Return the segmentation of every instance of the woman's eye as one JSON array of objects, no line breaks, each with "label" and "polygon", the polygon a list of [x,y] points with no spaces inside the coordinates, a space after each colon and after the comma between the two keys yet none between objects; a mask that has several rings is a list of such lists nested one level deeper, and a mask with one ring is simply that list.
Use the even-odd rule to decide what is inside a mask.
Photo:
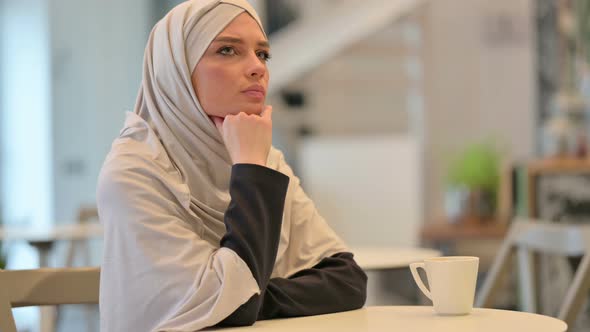
[{"label": "woman's eye", "polygon": [[270,60],[272,56],[271,56],[269,52],[265,51],[261,51],[257,53],[257,56],[262,60],[266,62]]},{"label": "woman's eye", "polygon": [[231,47],[222,47],[218,52],[219,54],[226,55],[235,55],[235,49]]}]

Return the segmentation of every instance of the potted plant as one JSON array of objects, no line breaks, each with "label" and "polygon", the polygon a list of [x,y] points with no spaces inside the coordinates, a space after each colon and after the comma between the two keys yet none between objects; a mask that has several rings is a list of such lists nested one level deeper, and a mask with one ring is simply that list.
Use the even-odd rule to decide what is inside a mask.
[{"label": "potted plant", "polygon": [[492,144],[486,143],[476,143],[468,146],[455,157],[450,164],[447,179],[446,207],[447,205],[448,216],[451,221],[470,220],[485,220],[493,217],[496,210],[496,198],[499,184],[500,170],[500,158],[499,154]]}]

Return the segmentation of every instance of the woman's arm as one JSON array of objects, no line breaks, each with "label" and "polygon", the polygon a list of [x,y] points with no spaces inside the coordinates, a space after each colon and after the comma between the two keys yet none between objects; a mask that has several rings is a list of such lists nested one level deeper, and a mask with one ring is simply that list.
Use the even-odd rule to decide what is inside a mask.
[{"label": "woman's arm", "polygon": [[367,277],[360,267],[354,262],[352,253],[339,253],[329,257],[325,258],[312,268],[302,270],[287,278],[275,278],[271,279],[263,295],[263,302],[258,316],[258,320],[282,317],[290,317],[314,315],[357,309],[364,305],[366,297],[366,285]]},{"label": "woman's arm", "polygon": [[[266,292],[262,295],[263,303],[259,312],[259,319],[313,315],[356,309],[362,307],[366,299],[366,289],[367,277],[348,251],[347,247],[318,212],[314,204],[301,187],[298,177],[291,177],[292,195],[285,212],[290,222],[290,235],[287,250],[277,262],[276,270],[279,278],[272,278],[267,287]],[[280,169],[287,174],[292,174],[290,167],[282,160]]]},{"label": "woman's arm", "polygon": [[[220,245],[233,250],[246,262],[258,284],[262,295],[264,293],[274,266],[277,252],[282,222],[282,217],[285,197],[289,180],[287,176],[265,167],[251,164],[237,164],[233,166],[230,187],[231,202],[225,214],[224,222],[228,231],[221,240]],[[261,297],[255,295],[219,324],[221,325],[236,326],[251,325],[257,320]]]}]

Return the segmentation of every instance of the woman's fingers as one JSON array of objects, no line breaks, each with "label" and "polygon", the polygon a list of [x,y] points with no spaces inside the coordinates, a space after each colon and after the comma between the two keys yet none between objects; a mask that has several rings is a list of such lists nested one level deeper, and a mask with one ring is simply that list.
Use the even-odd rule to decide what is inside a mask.
[{"label": "woman's fingers", "polygon": [[233,115],[226,116],[225,119],[218,119],[212,118],[215,124],[222,134],[226,148],[227,148],[233,163],[246,163],[257,164],[265,166],[267,158],[272,142],[272,123],[271,119],[272,107],[267,105],[261,114],[248,114],[243,112]]},{"label": "woman's fingers", "polygon": [[261,117],[262,117],[271,121],[272,121],[272,106],[267,104],[261,113]]}]

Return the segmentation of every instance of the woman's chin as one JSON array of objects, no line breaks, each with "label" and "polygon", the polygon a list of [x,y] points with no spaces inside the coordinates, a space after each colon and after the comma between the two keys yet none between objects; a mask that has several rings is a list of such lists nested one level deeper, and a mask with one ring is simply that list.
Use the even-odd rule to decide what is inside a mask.
[{"label": "woman's chin", "polygon": [[243,108],[241,108],[242,112],[246,113],[247,114],[253,114],[260,115],[262,112],[265,106],[264,103],[259,103],[253,104],[255,103],[251,103],[247,105],[246,106],[245,104]]},{"label": "woman's chin", "polygon": [[216,116],[217,117],[224,118],[228,115],[236,115],[240,113],[245,113],[251,115],[255,114],[256,115],[260,115],[264,109],[266,105],[263,103],[243,103],[245,104],[236,105],[231,107],[230,110],[223,110],[216,112],[213,114],[209,114],[210,117]]}]

